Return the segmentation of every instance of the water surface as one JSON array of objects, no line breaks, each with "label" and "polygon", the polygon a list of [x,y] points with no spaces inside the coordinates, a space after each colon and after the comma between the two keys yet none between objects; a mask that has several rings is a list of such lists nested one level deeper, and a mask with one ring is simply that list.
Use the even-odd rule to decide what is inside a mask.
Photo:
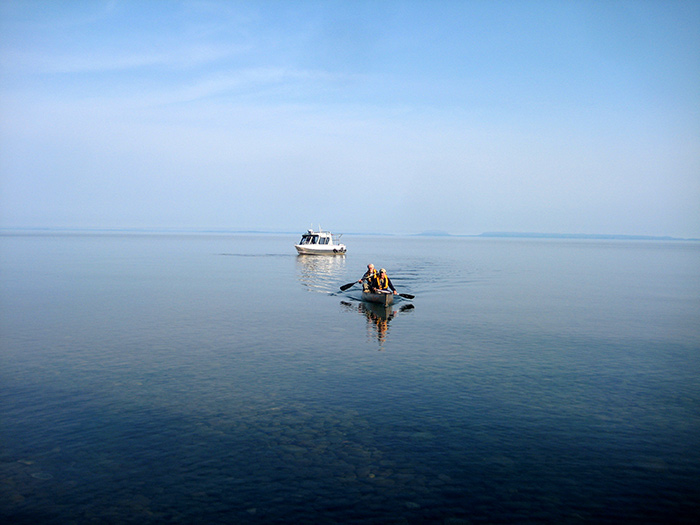
[{"label": "water surface", "polygon": [[[0,236],[0,470],[0,516],[17,523],[341,523],[694,522],[700,513],[700,245],[695,243],[344,236],[349,252],[343,257],[296,256],[293,235],[66,235]],[[386,311],[361,303],[359,285],[342,294],[338,286],[360,278],[368,261],[387,269],[399,291],[416,295]]]}]

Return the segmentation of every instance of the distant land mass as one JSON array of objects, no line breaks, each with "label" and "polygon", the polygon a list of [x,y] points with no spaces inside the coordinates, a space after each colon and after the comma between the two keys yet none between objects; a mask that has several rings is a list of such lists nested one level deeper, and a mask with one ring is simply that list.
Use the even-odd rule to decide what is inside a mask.
[{"label": "distant land mass", "polygon": [[428,230],[415,235],[419,236],[448,237],[468,237],[491,238],[515,238],[538,239],[578,239],[601,240],[626,240],[669,241],[700,241],[700,239],[692,238],[679,238],[668,236],[633,235],[613,234],[584,234],[550,233],[518,232],[486,232],[476,235],[453,235],[441,230]]},{"label": "distant land mass", "polygon": [[558,239],[581,239],[604,240],[644,240],[667,241],[687,241],[689,240],[696,241],[699,239],[691,239],[677,238],[669,236],[630,235],[616,234],[568,234],[517,232],[484,232],[479,237],[500,237]]},{"label": "distant land mass", "polygon": [[448,232],[440,230],[427,230],[416,235],[421,236],[452,236]]}]

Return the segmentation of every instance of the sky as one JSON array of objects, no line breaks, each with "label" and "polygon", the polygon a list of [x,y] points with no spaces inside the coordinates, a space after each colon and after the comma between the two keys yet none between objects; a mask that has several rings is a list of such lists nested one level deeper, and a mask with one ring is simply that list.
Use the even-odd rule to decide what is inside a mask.
[{"label": "sky", "polygon": [[197,229],[301,232],[314,225],[340,233],[416,233],[432,229],[465,235],[496,231],[554,233],[652,235],[700,238],[700,1],[456,1],[220,1],[212,0],[62,1],[0,0],[0,228]]}]

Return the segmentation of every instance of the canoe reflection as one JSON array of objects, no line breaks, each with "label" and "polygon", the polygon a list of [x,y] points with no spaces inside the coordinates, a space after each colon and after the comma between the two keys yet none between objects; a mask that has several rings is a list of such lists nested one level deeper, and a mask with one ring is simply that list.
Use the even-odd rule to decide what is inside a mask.
[{"label": "canoe reflection", "polygon": [[346,260],[344,256],[302,255],[297,255],[298,278],[302,285],[306,287],[311,291],[326,293],[331,292],[337,289],[337,283],[345,268]]},{"label": "canoe reflection", "polygon": [[343,305],[347,311],[354,311],[366,317],[367,323],[368,338],[372,339],[376,338],[379,344],[379,350],[383,350],[383,346],[386,341],[390,321],[395,318],[398,313],[412,310],[415,307],[411,304],[405,305],[398,309],[394,309],[391,305],[385,306],[378,304],[366,302],[362,302],[354,304],[345,301],[341,301],[341,305]]}]

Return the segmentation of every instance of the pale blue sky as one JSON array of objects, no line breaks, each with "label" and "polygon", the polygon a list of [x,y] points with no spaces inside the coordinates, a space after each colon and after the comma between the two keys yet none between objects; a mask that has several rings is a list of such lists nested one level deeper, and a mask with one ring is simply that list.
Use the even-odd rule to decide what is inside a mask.
[{"label": "pale blue sky", "polygon": [[494,231],[637,234],[700,237],[700,2],[660,1],[324,1],[0,1],[0,227],[142,228],[202,228],[301,231],[313,224],[339,232],[408,233],[437,229],[460,235]]}]

